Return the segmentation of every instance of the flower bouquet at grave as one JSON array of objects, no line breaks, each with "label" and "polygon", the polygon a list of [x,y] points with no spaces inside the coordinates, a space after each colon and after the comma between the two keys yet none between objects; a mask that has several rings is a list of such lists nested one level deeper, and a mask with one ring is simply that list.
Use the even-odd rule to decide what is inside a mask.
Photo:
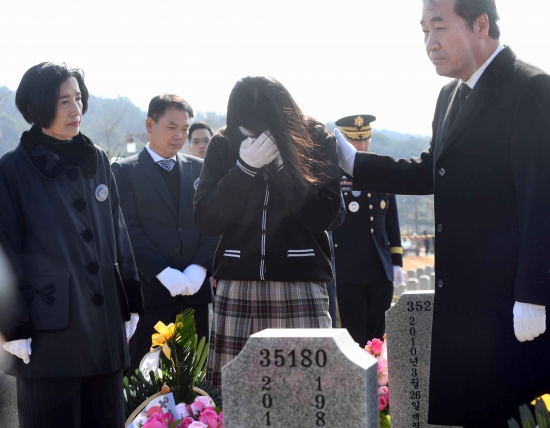
[{"label": "flower bouquet at grave", "polygon": [[380,428],[390,428],[389,398],[388,379],[388,366],[386,356],[386,352],[385,343],[379,339],[376,338],[371,341],[368,341],[364,350],[376,359],[378,364],[378,382],[379,386],[378,391],[379,414],[380,420]]},{"label": "flower bouquet at grave", "polygon": [[[539,428],[550,428],[550,394],[546,394],[541,397],[534,400],[531,404],[535,406],[535,417],[529,408],[525,405],[520,406],[519,410],[520,414],[520,420],[523,428],[535,428],[536,425]],[[511,418],[508,422],[509,428],[521,428],[515,418]]]},{"label": "flower bouquet at grave", "polygon": [[[174,403],[194,403],[197,397],[204,396],[211,401],[211,407],[221,410],[222,406],[221,390],[214,388],[205,382],[206,368],[206,359],[208,354],[209,346],[205,338],[197,339],[193,309],[188,309],[176,316],[175,322],[167,326],[160,321],[155,327],[156,333],[152,335],[152,344],[151,351],[142,360],[139,370],[135,370],[135,374],[123,379],[125,413],[127,418],[127,427],[141,412],[143,416],[144,410],[151,400],[161,396],[163,387],[168,387]],[[202,425],[193,425],[194,428]]]}]

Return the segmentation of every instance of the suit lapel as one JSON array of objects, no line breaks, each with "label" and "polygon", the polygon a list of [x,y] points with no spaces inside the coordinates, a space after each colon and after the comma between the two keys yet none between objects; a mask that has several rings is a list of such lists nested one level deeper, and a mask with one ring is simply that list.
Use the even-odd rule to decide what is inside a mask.
[{"label": "suit lapel", "polygon": [[148,152],[145,147],[138,157],[139,165],[165,201],[175,216],[177,217],[177,213],[173,202],[165,182],[158,168],[160,168],[153,160],[151,156]]},{"label": "suit lapel", "polygon": [[443,121],[440,127],[442,129],[438,134],[436,142],[435,158],[437,159],[441,152],[453,123],[455,119],[455,112],[453,112],[453,106],[458,102],[459,90],[457,85],[454,90],[450,92],[446,103],[447,107]]},{"label": "suit lapel", "polygon": [[[462,109],[459,113],[442,145],[440,156],[447,151],[454,144],[458,141],[460,136],[477,117],[494,102],[497,97],[502,93],[505,82],[511,68],[515,56],[508,46],[494,58],[485,71],[470,94]],[[458,97],[458,84],[454,95]]]},{"label": "suit lapel", "polygon": [[192,173],[193,163],[189,161],[182,155],[178,154],[177,156],[178,162],[179,172],[179,186],[180,190],[179,199],[179,215],[180,217],[184,215],[186,206],[189,201],[188,193],[187,189],[190,189],[189,183],[192,178]]}]

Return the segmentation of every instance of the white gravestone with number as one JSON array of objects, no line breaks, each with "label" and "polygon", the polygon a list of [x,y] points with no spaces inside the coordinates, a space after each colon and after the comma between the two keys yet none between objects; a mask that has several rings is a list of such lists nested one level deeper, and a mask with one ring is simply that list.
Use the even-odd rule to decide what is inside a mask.
[{"label": "white gravestone with number", "polygon": [[392,428],[436,428],[437,426],[427,424],[427,420],[429,401],[429,379],[431,348],[432,321],[434,304],[434,291],[407,291],[401,295],[396,304],[386,312],[386,326],[389,388],[390,394],[390,415]]},{"label": "white gravestone with number", "polygon": [[377,361],[360,348],[345,329],[268,329],[252,335],[239,355],[232,361],[222,368],[222,381],[224,408],[224,428],[261,427],[336,427],[345,426],[379,428]]}]

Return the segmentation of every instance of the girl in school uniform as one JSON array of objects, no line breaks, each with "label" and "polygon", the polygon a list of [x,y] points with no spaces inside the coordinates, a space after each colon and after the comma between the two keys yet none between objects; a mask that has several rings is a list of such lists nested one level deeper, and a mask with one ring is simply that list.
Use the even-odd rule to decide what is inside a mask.
[{"label": "girl in school uniform", "polygon": [[267,328],[331,328],[326,284],[332,280],[331,251],[326,231],[336,218],[340,207],[339,172],[335,138],[321,123],[306,117],[281,83],[270,77],[247,77],[237,81],[228,101],[227,126],[213,137],[208,148],[195,198],[194,222],[208,236],[222,236],[215,255],[213,272],[217,287],[208,361],[207,380],[217,387],[221,387],[221,368],[237,356],[250,335]]}]

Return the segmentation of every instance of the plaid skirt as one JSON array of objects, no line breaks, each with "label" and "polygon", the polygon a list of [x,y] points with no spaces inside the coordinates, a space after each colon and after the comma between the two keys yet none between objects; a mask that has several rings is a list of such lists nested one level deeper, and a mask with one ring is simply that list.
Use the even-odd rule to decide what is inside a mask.
[{"label": "plaid skirt", "polygon": [[219,280],[217,285],[207,367],[207,381],[217,388],[221,387],[221,368],[238,355],[251,335],[267,328],[331,328],[332,323],[329,311],[329,299],[325,283],[307,282],[245,281],[237,281]]}]

